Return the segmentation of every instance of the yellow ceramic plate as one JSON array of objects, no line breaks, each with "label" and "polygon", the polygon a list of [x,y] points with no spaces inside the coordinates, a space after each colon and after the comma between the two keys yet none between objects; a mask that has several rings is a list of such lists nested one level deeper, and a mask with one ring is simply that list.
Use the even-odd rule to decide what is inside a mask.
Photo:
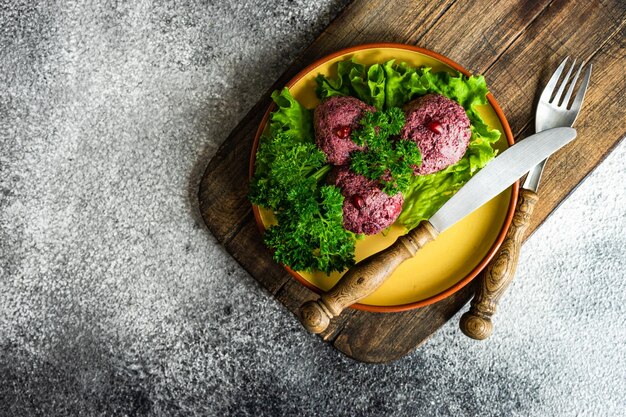
[{"label": "yellow ceramic plate", "polygon": [[[490,260],[501,243],[511,221],[520,185],[516,184],[440,235],[437,239],[420,250],[415,257],[404,262],[382,286],[372,294],[352,307],[372,311],[400,311],[431,304],[459,290],[480,272]],[[317,74],[336,76],[336,62],[353,58],[360,63],[368,65],[395,59],[399,62],[403,61],[413,66],[430,66],[435,71],[458,71],[470,75],[464,68],[444,57],[425,49],[399,44],[370,44],[342,50],[310,65],[287,84],[292,95],[307,108],[314,108],[320,103],[315,93]],[[497,148],[501,151],[513,144],[512,134],[505,118],[493,97],[489,94],[489,104],[480,107],[479,113],[488,125],[502,133]],[[356,242],[356,262],[391,245],[404,229],[394,224],[386,235],[380,233]],[[296,279],[315,291],[326,290],[332,287],[342,274],[334,273],[328,276],[324,273],[295,272],[286,268]],[[274,221],[272,213],[254,206],[255,217],[263,230]],[[259,137],[266,125],[272,106],[266,114],[259,128],[253,147],[251,161],[251,175]]]}]

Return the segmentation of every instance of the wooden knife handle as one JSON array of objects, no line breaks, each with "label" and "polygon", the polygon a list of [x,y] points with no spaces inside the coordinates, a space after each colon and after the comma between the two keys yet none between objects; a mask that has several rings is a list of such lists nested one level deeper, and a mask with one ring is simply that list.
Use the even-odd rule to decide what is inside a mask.
[{"label": "wooden knife handle", "polygon": [[492,317],[496,311],[498,302],[513,279],[518,262],[522,240],[529,225],[531,216],[538,198],[537,193],[522,188],[517,204],[512,223],[498,252],[479,277],[474,297],[471,303],[470,310],[461,316],[460,328],[466,336],[479,340],[487,339],[493,331]]},{"label": "wooden knife handle", "polygon": [[392,273],[402,262],[414,256],[419,249],[437,237],[438,233],[429,222],[424,221],[407,234],[398,238],[390,247],[363,260],[347,271],[337,283],[328,292],[323,292],[318,299],[304,303],[300,308],[300,319],[305,328],[313,333],[321,333],[327,328],[332,318],[338,316],[344,309],[373,293]]}]

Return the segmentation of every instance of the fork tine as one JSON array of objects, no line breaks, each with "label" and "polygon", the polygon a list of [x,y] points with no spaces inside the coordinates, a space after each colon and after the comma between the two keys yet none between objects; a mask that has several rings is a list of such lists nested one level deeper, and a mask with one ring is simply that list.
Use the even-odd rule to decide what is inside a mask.
[{"label": "fork tine", "polygon": [[576,62],[576,59],[574,59],[567,73],[561,83],[552,103],[553,103],[558,106],[561,96],[567,84],[571,74]]},{"label": "fork tine", "polygon": [[587,68],[586,72],[580,87],[575,97],[574,101],[572,105],[568,110],[573,110],[579,112],[587,89],[591,74],[592,70],[592,64],[590,63]]},{"label": "fork tine", "polygon": [[567,61],[570,57],[566,57],[555,71],[546,85],[540,97],[540,101],[549,102],[555,87],[558,81]]},{"label": "fork tine", "polygon": [[583,61],[579,67],[573,79],[571,80],[569,88],[564,98],[563,97],[562,106],[566,108],[567,108],[568,105],[573,92],[577,81],[582,69],[585,65],[585,61]]}]

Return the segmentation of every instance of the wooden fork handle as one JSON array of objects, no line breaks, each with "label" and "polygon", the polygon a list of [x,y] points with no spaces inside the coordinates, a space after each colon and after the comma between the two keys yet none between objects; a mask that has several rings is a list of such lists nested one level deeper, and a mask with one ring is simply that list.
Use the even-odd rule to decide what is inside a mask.
[{"label": "wooden fork handle", "polygon": [[479,340],[487,339],[493,331],[492,317],[495,313],[500,299],[512,281],[515,273],[519,257],[522,240],[529,225],[531,216],[538,198],[537,194],[530,190],[522,189],[517,204],[512,223],[498,252],[479,277],[474,296],[469,311],[462,315],[460,322],[460,328],[466,336]]},{"label": "wooden fork handle", "polygon": [[424,221],[407,234],[398,238],[390,247],[363,260],[347,271],[337,283],[328,292],[323,292],[318,299],[304,303],[300,308],[300,319],[305,328],[313,333],[321,333],[328,327],[331,319],[339,315],[347,307],[368,296],[380,287],[383,283],[402,262],[414,256],[417,251],[427,243],[435,239],[438,233],[428,221]]}]

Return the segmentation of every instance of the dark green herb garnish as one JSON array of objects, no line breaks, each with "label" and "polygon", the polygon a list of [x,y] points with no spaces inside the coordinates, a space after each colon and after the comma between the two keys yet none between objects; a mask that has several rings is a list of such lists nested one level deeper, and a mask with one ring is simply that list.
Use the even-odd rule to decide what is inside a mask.
[{"label": "dark green herb garnish", "polygon": [[360,128],[354,131],[352,135],[352,140],[359,145],[367,145],[366,150],[352,153],[351,158],[351,168],[354,172],[362,175],[369,179],[378,180],[386,194],[393,195],[407,190],[414,172],[414,166],[421,165],[421,154],[418,146],[413,141],[393,140],[392,136],[398,135],[405,123],[405,116],[401,109],[394,107],[384,111],[366,113],[360,121]]}]

